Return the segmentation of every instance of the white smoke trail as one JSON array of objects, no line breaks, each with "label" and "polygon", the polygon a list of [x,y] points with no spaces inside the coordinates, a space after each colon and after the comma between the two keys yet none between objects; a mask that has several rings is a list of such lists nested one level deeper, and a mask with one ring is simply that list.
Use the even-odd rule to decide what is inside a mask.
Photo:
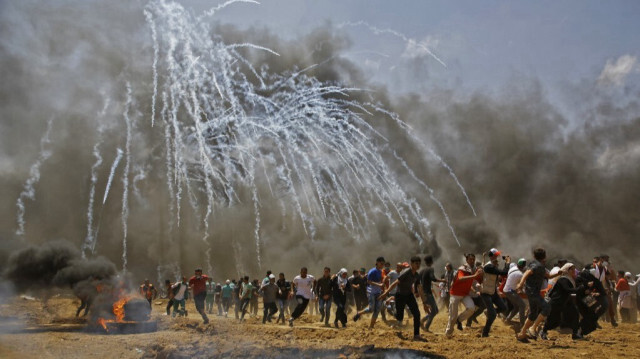
[{"label": "white smoke trail", "polygon": [[142,12],[144,12],[145,18],[148,23],[151,30],[154,54],[153,59],[152,69],[153,73],[153,88],[152,103],[151,107],[152,111],[151,116],[151,126],[154,127],[155,119],[155,114],[156,102],[158,91],[158,73],[157,68],[159,53],[159,51],[156,27],[151,13],[147,8]]},{"label": "white smoke trail", "polygon": [[123,114],[126,124],[126,143],[125,150],[126,156],[125,163],[125,167],[122,179],[123,187],[122,210],[123,238],[123,252],[122,256],[123,264],[123,272],[127,272],[127,241],[128,229],[127,225],[129,213],[128,200],[129,176],[131,161],[131,147],[132,125],[129,115],[132,99],[132,91],[130,83],[127,82],[126,86],[127,90],[127,95],[125,109]]},{"label": "white smoke trail", "polygon": [[117,167],[123,155],[123,151],[119,148],[117,148],[117,152],[116,157],[113,162],[110,170],[110,174],[107,183],[103,199],[103,207],[106,202],[115,173]]},{"label": "white smoke trail", "polygon": [[91,176],[91,180],[89,196],[89,202],[87,212],[87,235],[81,249],[83,258],[85,257],[85,250],[90,249],[93,255],[95,254],[96,236],[93,229],[93,210],[95,198],[96,186],[98,177],[97,172],[103,161],[99,148],[102,142],[102,138],[104,126],[102,121],[111,101],[107,99],[101,112],[97,115],[98,123],[98,140],[93,148],[93,154],[96,160],[92,166],[90,176]]},{"label": "white smoke trail", "polygon": [[358,26],[362,26],[366,27],[375,34],[389,34],[397,37],[401,39],[406,43],[412,42],[417,44],[417,46],[424,50],[428,54],[438,62],[444,67],[447,68],[447,64],[443,61],[436,55],[424,44],[415,40],[409,38],[405,35],[395,30],[389,29],[381,29],[371,25],[366,22],[362,21],[357,22],[345,22],[339,25],[338,24],[338,28],[349,26],[354,27]]},{"label": "white smoke trail", "polygon": [[47,129],[40,141],[40,151],[37,161],[31,166],[29,177],[23,186],[23,190],[18,197],[17,202],[18,211],[17,212],[17,221],[18,227],[16,234],[24,239],[26,222],[24,218],[26,210],[24,200],[28,198],[33,201],[35,200],[35,190],[34,186],[40,181],[40,168],[45,161],[53,154],[46,146],[51,142],[50,137],[53,121],[53,117],[47,121]]}]

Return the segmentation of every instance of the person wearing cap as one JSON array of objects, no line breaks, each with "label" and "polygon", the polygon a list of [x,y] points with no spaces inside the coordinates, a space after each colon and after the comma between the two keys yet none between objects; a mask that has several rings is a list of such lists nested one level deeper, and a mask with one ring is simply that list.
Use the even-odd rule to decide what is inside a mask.
[{"label": "person wearing cap", "polygon": [[522,294],[517,292],[517,285],[521,279],[526,266],[526,258],[520,258],[517,262],[517,264],[512,263],[508,273],[506,282],[502,292],[505,294],[508,301],[512,304],[514,308],[507,316],[505,321],[508,322],[514,317],[516,313],[519,314],[520,326],[521,327],[525,324],[526,318],[525,314],[527,305],[525,301],[526,297],[524,299]]},{"label": "person wearing cap", "polygon": [[227,317],[232,298],[233,292],[234,287],[229,279],[227,279],[224,286],[223,286],[221,290],[222,304],[224,316]]},{"label": "person wearing cap", "polygon": [[500,297],[496,289],[499,283],[498,278],[500,276],[507,276],[511,260],[509,256],[505,256],[505,263],[502,269],[498,269],[498,263],[501,252],[493,247],[488,253],[489,261],[483,266],[483,280],[480,292],[480,297],[484,303],[487,311],[487,319],[481,335],[483,337],[488,337],[493,323],[496,317],[498,312],[502,313],[507,311],[507,308],[504,302]]},{"label": "person wearing cap", "polygon": [[378,298],[382,292],[384,285],[382,281],[382,269],[384,266],[385,261],[384,257],[377,257],[375,266],[367,273],[367,283],[368,307],[359,312],[354,316],[353,321],[357,322],[362,314],[368,313],[372,314],[370,325],[370,329],[374,327],[376,321],[382,305],[382,301]]},{"label": "person wearing cap", "polygon": [[[459,330],[463,330],[461,322],[465,320],[473,314],[475,307],[473,301],[469,295],[474,280],[482,278],[482,269],[475,267],[475,254],[465,254],[466,263],[459,267],[451,287],[450,292],[449,315],[445,335],[447,338],[451,338],[453,334],[453,327],[457,324]],[[460,302],[467,308],[458,316],[458,309]]]},{"label": "person wearing cap", "polygon": [[264,325],[267,321],[271,322],[273,316],[278,310],[276,303],[277,296],[280,292],[279,288],[275,282],[275,275],[269,274],[268,278],[269,282],[265,284],[259,289],[259,293],[263,294],[263,318],[262,322]]}]

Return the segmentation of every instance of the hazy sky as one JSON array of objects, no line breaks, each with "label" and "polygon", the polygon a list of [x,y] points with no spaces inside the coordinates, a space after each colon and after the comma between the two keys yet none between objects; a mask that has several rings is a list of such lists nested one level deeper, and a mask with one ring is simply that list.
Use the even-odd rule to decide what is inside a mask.
[{"label": "hazy sky", "polygon": [[[640,50],[640,1],[534,1],[395,1],[365,0],[351,1],[265,0],[258,4],[234,4],[222,10],[216,17],[219,21],[246,26],[266,27],[278,35],[293,38],[328,23],[346,33],[354,42],[350,56],[372,71],[373,78],[389,83],[394,90],[419,90],[434,86],[476,89],[491,89],[514,77],[524,76],[540,80],[552,90],[560,84],[585,80],[596,81],[609,63],[604,79],[616,85],[640,81],[640,67],[637,60]],[[185,6],[194,6],[195,11],[210,7],[215,3],[202,1],[194,2],[184,1]],[[404,35],[405,39],[387,32],[376,32],[376,30],[392,30]],[[408,65],[409,75],[398,69],[403,63]],[[363,21],[371,27],[356,24]],[[435,57],[447,65],[442,65]]]}]

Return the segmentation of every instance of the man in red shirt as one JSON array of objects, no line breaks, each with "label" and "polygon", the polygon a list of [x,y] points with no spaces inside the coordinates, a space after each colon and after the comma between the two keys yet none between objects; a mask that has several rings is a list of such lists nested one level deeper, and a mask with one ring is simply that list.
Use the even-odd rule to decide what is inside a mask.
[{"label": "man in red shirt", "polygon": [[[461,322],[465,320],[474,313],[475,306],[469,294],[474,279],[478,280],[483,277],[483,272],[481,268],[475,268],[475,254],[465,254],[466,263],[458,269],[450,290],[449,316],[445,334],[448,339],[453,335],[453,325],[457,323],[458,329],[462,329]],[[458,307],[461,302],[465,306],[466,310],[458,316]]]},{"label": "man in red shirt", "polygon": [[202,269],[195,269],[195,275],[189,279],[189,289],[191,289],[193,293],[194,301],[197,310],[201,315],[205,324],[209,324],[209,320],[205,312],[205,305],[204,305],[207,293],[206,292],[206,284],[209,278],[207,275],[202,275]]}]

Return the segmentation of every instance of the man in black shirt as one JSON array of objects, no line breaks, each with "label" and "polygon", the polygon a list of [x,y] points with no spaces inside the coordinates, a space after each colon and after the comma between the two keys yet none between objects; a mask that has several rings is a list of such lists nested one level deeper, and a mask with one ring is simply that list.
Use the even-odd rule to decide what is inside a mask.
[{"label": "man in black shirt", "polygon": [[329,267],[325,267],[323,272],[323,276],[317,280],[316,285],[317,294],[319,305],[319,309],[321,316],[320,322],[325,321],[325,327],[329,325],[330,312],[332,301],[332,293],[331,282],[330,269]]},{"label": "man in black shirt", "polygon": [[[386,290],[380,295],[379,300],[383,300],[394,287],[398,287],[395,297],[396,309],[396,319],[402,324],[405,308],[405,304],[409,308],[413,316],[414,332],[414,340],[421,340],[419,333],[420,327],[420,312],[414,294],[414,288],[418,286],[420,281],[420,277],[417,271],[420,267],[421,263],[420,257],[415,256],[411,258],[410,267],[403,270],[399,275],[397,280]],[[422,290],[418,292],[423,302],[425,301],[422,294]],[[427,305],[425,303],[425,310],[427,309]]]},{"label": "man in black shirt", "polygon": [[280,290],[277,296],[277,303],[279,311],[279,316],[277,320],[276,319],[276,324],[282,320],[282,324],[285,324],[285,315],[287,304],[288,299],[291,288],[291,283],[285,280],[285,276],[284,273],[280,273],[279,278],[276,284]]},{"label": "man in black shirt", "polygon": [[[536,337],[541,325],[550,312],[550,305],[544,301],[540,294],[544,280],[554,278],[563,274],[561,271],[553,275],[549,274],[544,266],[546,262],[546,251],[542,248],[538,248],[533,251],[534,259],[531,263],[517,286],[518,292],[524,287],[530,306],[529,315],[525,323],[517,337],[518,341],[527,342],[527,336]],[[543,334],[540,339],[546,339]],[[533,326],[533,333],[529,330]]]},{"label": "man in black shirt", "polygon": [[443,282],[446,280],[436,278],[434,273],[433,262],[433,257],[429,255],[424,258],[426,268],[423,268],[419,273],[423,296],[423,303],[428,310],[427,315],[420,322],[426,322],[424,328],[425,331],[429,331],[430,326],[434,318],[439,312],[435,298],[432,291],[432,283]]},{"label": "man in black shirt", "polygon": [[494,305],[498,307],[498,312],[506,312],[507,308],[502,299],[496,290],[499,283],[499,276],[506,277],[508,274],[509,265],[511,261],[509,256],[503,257],[505,260],[504,268],[500,269],[498,267],[498,259],[501,254],[497,249],[493,248],[487,253],[490,261],[483,266],[483,282],[480,297],[487,311],[487,319],[482,333],[482,337],[488,337],[492,325],[497,315],[497,312]]}]

